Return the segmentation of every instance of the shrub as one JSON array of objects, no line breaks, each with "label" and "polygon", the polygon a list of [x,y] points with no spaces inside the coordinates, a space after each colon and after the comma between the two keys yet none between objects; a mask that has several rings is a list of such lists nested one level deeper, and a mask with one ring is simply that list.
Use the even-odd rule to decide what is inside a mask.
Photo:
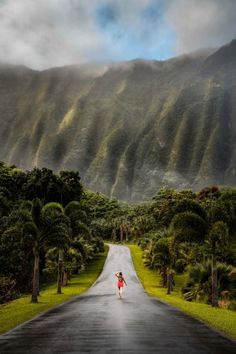
[{"label": "shrub", "polygon": [[182,274],[184,272],[187,265],[187,263],[185,259],[181,258],[179,260],[178,258],[176,262],[175,263],[175,267],[174,267],[177,272],[177,273]]},{"label": "shrub", "polygon": [[16,287],[16,283],[15,280],[12,279],[7,277],[0,277],[0,303],[4,303],[12,300],[16,298],[17,298],[18,295],[15,288]]},{"label": "shrub", "polygon": [[[182,290],[184,297],[187,301],[192,301],[192,300],[204,302],[211,304],[211,262],[207,261],[206,263],[198,264],[192,267],[189,274],[189,278],[186,285]],[[235,268],[224,263],[217,263],[218,279],[218,286],[219,300],[223,300],[223,294],[227,292],[229,301],[236,300],[236,283],[235,278],[236,274],[236,270]]]}]

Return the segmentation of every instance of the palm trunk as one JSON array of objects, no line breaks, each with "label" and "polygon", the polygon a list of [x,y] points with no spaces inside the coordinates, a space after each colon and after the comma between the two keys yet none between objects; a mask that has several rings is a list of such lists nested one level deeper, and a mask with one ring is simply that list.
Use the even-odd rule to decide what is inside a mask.
[{"label": "palm trunk", "polygon": [[167,294],[171,294],[170,281],[170,275],[168,271],[167,278]]},{"label": "palm trunk", "polygon": [[39,263],[40,261],[38,256],[38,260],[37,275],[36,279],[37,285],[36,283],[37,291],[37,295],[39,296],[40,295],[39,288],[39,276],[40,278],[39,271],[39,267],[40,267]]},{"label": "palm trunk", "polygon": [[127,230],[126,228],[126,242],[128,242],[129,238],[128,228]]},{"label": "palm trunk", "polygon": [[170,288],[171,291],[173,291],[173,290],[174,286],[173,288],[174,279],[174,275],[172,271],[171,275]]},{"label": "palm trunk", "polygon": [[63,286],[67,286],[68,284],[68,274],[67,270],[64,269],[63,274],[63,283],[62,281],[63,285]]},{"label": "palm trunk", "polygon": [[112,240],[115,241],[116,241],[116,230],[114,227],[112,230]]},{"label": "palm trunk", "polygon": [[59,250],[58,267],[58,272],[57,289],[57,293],[60,294],[62,293],[61,289],[62,285],[62,277],[63,261],[63,251]]},{"label": "palm trunk", "polygon": [[34,258],[35,256],[34,262],[33,279],[32,295],[31,300],[32,303],[37,303],[38,301],[39,283],[39,255],[38,251],[34,251]]},{"label": "palm trunk", "polygon": [[212,306],[214,307],[218,307],[218,296],[217,281],[218,283],[217,276],[217,269],[216,258],[214,254],[212,254]]},{"label": "palm trunk", "polygon": [[123,228],[124,227],[120,226],[120,241],[122,244],[123,240]]},{"label": "palm trunk", "polygon": [[173,291],[173,272],[170,270],[168,270],[167,277],[167,294],[171,294],[171,291]]},{"label": "palm trunk", "polygon": [[167,294],[171,294],[171,292],[173,289],[173,277],[172,273],[170,269],[168,269],[167,272]]},{"label": "palm trunk", "polygon": [[163,267],[161,271],[162,281],[162,285],[165,289],[167,286],[167,268],[165,267]]}]

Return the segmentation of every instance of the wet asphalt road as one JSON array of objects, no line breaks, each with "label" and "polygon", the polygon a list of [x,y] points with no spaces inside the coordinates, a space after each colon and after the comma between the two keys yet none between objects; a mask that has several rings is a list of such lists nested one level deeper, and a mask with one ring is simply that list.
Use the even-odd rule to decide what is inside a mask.
[{"label": "wet asphalt road", "polygon": [[[193,353],[200,354],[223,354],[236,353],[236,343],[220,335],[201,323],[189,317],[181,312],[150,297],[146,294],[138,279],[131,260],[129,249],[124,246],[112,245],[103,271],[96,283],[84,294],[20,326],[0,337],[0,353],[25,353],[39,354],[50,353],[138,353],[189,354]],[[114,275],[117,271],[123,271],[128,286],[124,290],[124,296],[122,300],[118,299],[116,285],[116,279]]]}]

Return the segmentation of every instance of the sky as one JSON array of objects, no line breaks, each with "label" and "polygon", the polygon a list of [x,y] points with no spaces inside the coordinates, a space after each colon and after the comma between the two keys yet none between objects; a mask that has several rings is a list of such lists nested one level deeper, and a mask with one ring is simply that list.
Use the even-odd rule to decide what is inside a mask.
[{"label": "sky", "polygon": [[205,48],[216,48],[236,38],[236,0],[95,0],[0,0],[0,62],[25,65],[34,69],[42,70],[51,67],[90,62],[105,62],[131,60],[136,58],[161,60]]}]

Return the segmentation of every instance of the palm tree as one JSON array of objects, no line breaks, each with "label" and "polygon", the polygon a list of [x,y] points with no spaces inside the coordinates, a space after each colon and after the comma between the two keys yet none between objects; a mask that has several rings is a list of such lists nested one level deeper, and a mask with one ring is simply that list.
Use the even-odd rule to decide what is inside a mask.
[{"label": "palm tree", "polygon": [[67,244],[69,239],[68,228],[68,220],[63,213],[63,209],[61,205],[57,203],[48,203],[43,208],[41,201],[38,199],[34,199],[32,203],[31,215],[32,219],[24,224],[23,229],[23,234],[28,238],[31,243],[33,251],[34,257],[33,279],[32,290],[32,294],[31,303],[38,303],[39,285],[39,258],[40,250],[47,246],[57,247],[61,250]]},{"label": "palm tree", "polygon": [[71,232],[70,227],[70,222],[69,218],[65,215],[63,207],[60,203],[50,202],[45,205],[42,210],[42,214],[45,220],[47,219],[49,223],[55,220],[57,223],[51,231],[50,239],[47,240],[47,244],[58,249],[58,270],[57,289],[57,293],[60,294],[62,293],[63,276],[64,268],[64,252],[68,247],[70,243],[70,236],[69,236]]},{"label": "palm tree", "polygon": [[227,224],[222,221],[214,221],[213,219],[214,211],[211,204],[210,212],[208,215],[207,219],[205,219],[200,215],[193,212],[183,212],[176,214],[172,220],[171,225],[171,229],[173,233],[174,237],[174,242],[179,243],[186,242],[190,244],[202,244],[207,243],[210,247],[211,254],[212,260],[212,306],[214,307],[218,306],[217,278],[216,251],[218,247],[224,246],[228,237],[228,229]]},{"label": "palm tree", "polygon": [[162,286],[167,288],[167,294],[170,294],[173,288],[173,272],[171,268],[172,262],[171,248],[169,236],[166,230],[160,230],[154,234],[152,239],[149,244],[149,247],[145,250],[144,255],[144,259],[145,259],[144,263],[151,268],[156,269],[160,272],[162,279]]},{"label": "palm tree", "polygon": [[217,265],[216,256],[217,248],[226,245],[228,241],[228,226],[222,221],[216,221],[212,226],[208,235],[208,241],[210,245],[212,257],[212,306],[217,308],[218,304],[218,282],[217,277],[218,279],[217,270]]},{"label": "palm tree", "polygon": [[80,203],[76,201],[71,201],[73,202],[68,203],[65,208],[65,215],[70,219],[72,232],[72,237],[75,237],[79,235],[77,234],[84,233],[82,232],[87,233],[88,231],[87,222],[88,224],[88,216],[85,210],[82,209]]},{"label": "palm tree", "polygon": [[[211,304],[212,300],[211,281],[212,265],[210,260],[207,261],[202,263],[198,263],[194,265],[191,269],[189,273],[187,282],[185,286],[182,290],[184,297],[187,301],[197,300],[198,301],[202,301],[204,300]],[[225,263],[221,263],[217,262],[218,286],[218,290],[223,300],[225,296],[231,299],[235,299],[235,282],[236,268],[232,266]]]}]

